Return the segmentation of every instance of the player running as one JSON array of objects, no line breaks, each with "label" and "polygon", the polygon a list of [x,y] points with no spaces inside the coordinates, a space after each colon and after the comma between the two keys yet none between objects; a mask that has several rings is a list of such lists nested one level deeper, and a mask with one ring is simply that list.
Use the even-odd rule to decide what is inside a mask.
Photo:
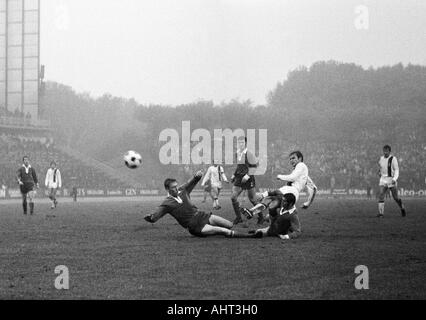
[{"label": "player running", "polygon": [[[217,164],[213,164],[215,165],[209,167],[206,173],[202,182],[201,186],[209,185],[209,193],[213,201],[213,210],[220,210],[221,208],[219,201],[219,197],[222,186],[222,181],[229,183],[225,174],[223,167]],[[205,190],[206,193],[206,189]]]},{"label": "player running", "polygon": [[380,179],[379,186],[378,217],[380,218],[384,217],[385,195],[389,188],[393,198],[399,207],[400,208],[402,217],[406,217],[406,211],[401,199],[399,198],[397,188],[397,181],[399,177],[399,168],[397,158],[391,154],[391,148],[388,144],[383,147],[383,156],[380,157],[379,164],[380,167],[379,172]]},{"label": "player running", "polygon": [[34,206],[35,188],[39,187],[37,176],[35,170],[31,166],[29,162],[29,157],[24,155],[23,159],[23,163],[22,167],[18,169],[17,174],[17,181],[20,187],[22,197],[22,201],[23,211],[24,215],[27,215],[27,201],[28,199],[30,210],[30,214],[33,215],[34,213]]},{"label": "player running", "polygon": [[[233,183],[232,194],[231,198],[232,204],[236,217],[233,224],[237,224],[243,222],[240,210],[240,204],[238,200],[239,195],[245,190],[247,191],[247,195],[250,201],[255,206],[257,202],[256,198],[255,181],[254,174],[258,165],[255,157],[247,148],[247,137],[238,137],[238,149],[236,154],[237,166],[234,174],[231,179]],[[264,219],[262,214],[260,214],[258,220],[258,224],[264,223]]]},{"label": "player running", "polygon": [[166,179],[164,183],[165,188],[168,192],[168,196],[153,214],[145,216],[145,220],[150,223],[154,223],[167,214],[172,215],[183,228],[187,229],[189,233],[197,237],[203,237],[217,235],[223,235],[230,238],[257,238],[260,234],[246,234],[240,233],[231,229],[235,224],[225,219],[215,215],[201,211],[191,202],[190,195],[193,189],[202,178],[203,174],[200,170],[189,182],[180,187],[175,179]]},{"label": "player running", "polygon": [[50,167],[47,171],[45,179],[45,186],[48,188],[49,192],[49,198],[52,202],[51,209],[53,209],[57,207],[58,202],[56,198],[57,189],[62,187],[62,183],[61,174],[59,169],[56,166],[55,160],[50,163]]}]

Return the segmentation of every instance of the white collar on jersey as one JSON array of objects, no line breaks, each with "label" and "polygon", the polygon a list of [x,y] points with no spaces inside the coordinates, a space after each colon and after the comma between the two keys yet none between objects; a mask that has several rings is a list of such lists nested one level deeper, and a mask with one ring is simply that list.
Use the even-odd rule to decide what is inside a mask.
[{"label": "white collar on jersey", "polygon": [[183,201],[179,196],[175,197],[174,197],[169,194],[168,193],[168,197],[172,198],[173,199],[180,204],[184,203],[183,202]]},{"label": "white collar on jersey", "polygon": [[29,172],[30,167],[31,169],[31,164],[30,166],[29,164],[27,168],[23,163],[22,167],[24,167],[27,175]]},{"label": "white collar on jersey", "polygon": [[289,213],[287,214],[292,214],[296,211],[296,207],[294,205],[293,208],[289,210],[285,210],[284,212],[283,208],[281,208],[280,213],[280,215],[286,214]]}]

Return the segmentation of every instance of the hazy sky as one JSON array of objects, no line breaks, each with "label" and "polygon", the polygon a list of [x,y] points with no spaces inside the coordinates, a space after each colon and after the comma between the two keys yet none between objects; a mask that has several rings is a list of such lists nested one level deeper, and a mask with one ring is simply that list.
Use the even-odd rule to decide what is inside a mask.
[{"label": "hazy sky", "polygon": [[[41,18],[41,62],[46,65],[46,78],[70,85],[79,91],[87,91],[97,96],[107,92],[128,98],[134,97],[139,103],[160,103],[173,105],[192,102],[198,99],[213,100],[217,103],[235,98],[250,99],[257,104],[264,104],[267,93],[293,69],[300,65],[310,65],[315,61],[332,59],[344,62],[354,62],[365,67],[402,63],[426,64],[426,1],[420,0],[197,0],[41,0],[42,11]],[[369,21],[365,20],[365,8],[368,9]],[[364,6],[360,11],[356,11],[357,6]],[[360,24],[369,29],[359,29]]]}]

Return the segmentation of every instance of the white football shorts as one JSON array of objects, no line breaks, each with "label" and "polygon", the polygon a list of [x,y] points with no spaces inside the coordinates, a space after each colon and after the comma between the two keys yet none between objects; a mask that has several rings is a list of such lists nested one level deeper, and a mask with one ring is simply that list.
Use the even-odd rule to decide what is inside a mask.
[{"label": "white football shorts", "polygon": [[383,186],[389,188],[391,188],[396,187],[396,183],[395,183],[391,180],[394,178],[390,177],[381,177],[380,179],[379,186]]},{"label": "white football shorts", "polygon": [[296,204],[299,198],[299,192],[296,187],[290,186],[283,186],[283,187],[279,189],[281,193],[285,194],[290,193],[291,193],[295,196],[296,200]]}]

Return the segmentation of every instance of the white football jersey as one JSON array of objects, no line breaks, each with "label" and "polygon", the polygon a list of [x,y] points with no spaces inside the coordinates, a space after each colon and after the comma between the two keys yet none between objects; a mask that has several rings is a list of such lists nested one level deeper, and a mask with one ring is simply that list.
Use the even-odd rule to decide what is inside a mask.
[{"label": "white football jersey", "polygon": [[305,188],[308,180],[309,171],[307,166],[302,162],[299,162],[294,169],[290,175],[279,175],[278,177],[282,180],[292,182],[292,186],[296,188],[297,189],[299,193]]},{"label": "white football jersey", "polygon": [[[390,155],[387,159],[383,156],[382,155],[379,161],[380,169],[380,176],[383,178],[392,177],[395,181],[398,179],[399,175],[399,169],[398,162],[395,156]],[[391,163],[389,162],[391,157],[392,157],[392,161]]]},{"label": "white football jersey", "polygon": [[[216,166],[213,166],[209,167],[207,172],[202,182],[203,187],[210,179],[211,184],[213,187],[222,188],[222,181],[223,181],[227,182],[227,178],[225,174],[224,170],[222,166],[214,167]],[[220,167],[220,171],[219,173],[219,169]]]},{"label": "white football jersey", "polygon": [[50,189],[51,188],[61,188],[62,184],[61,174],[59,170],[60,169],[53,169],[49,168],[47,171],[45,181],[45,186]]}]

